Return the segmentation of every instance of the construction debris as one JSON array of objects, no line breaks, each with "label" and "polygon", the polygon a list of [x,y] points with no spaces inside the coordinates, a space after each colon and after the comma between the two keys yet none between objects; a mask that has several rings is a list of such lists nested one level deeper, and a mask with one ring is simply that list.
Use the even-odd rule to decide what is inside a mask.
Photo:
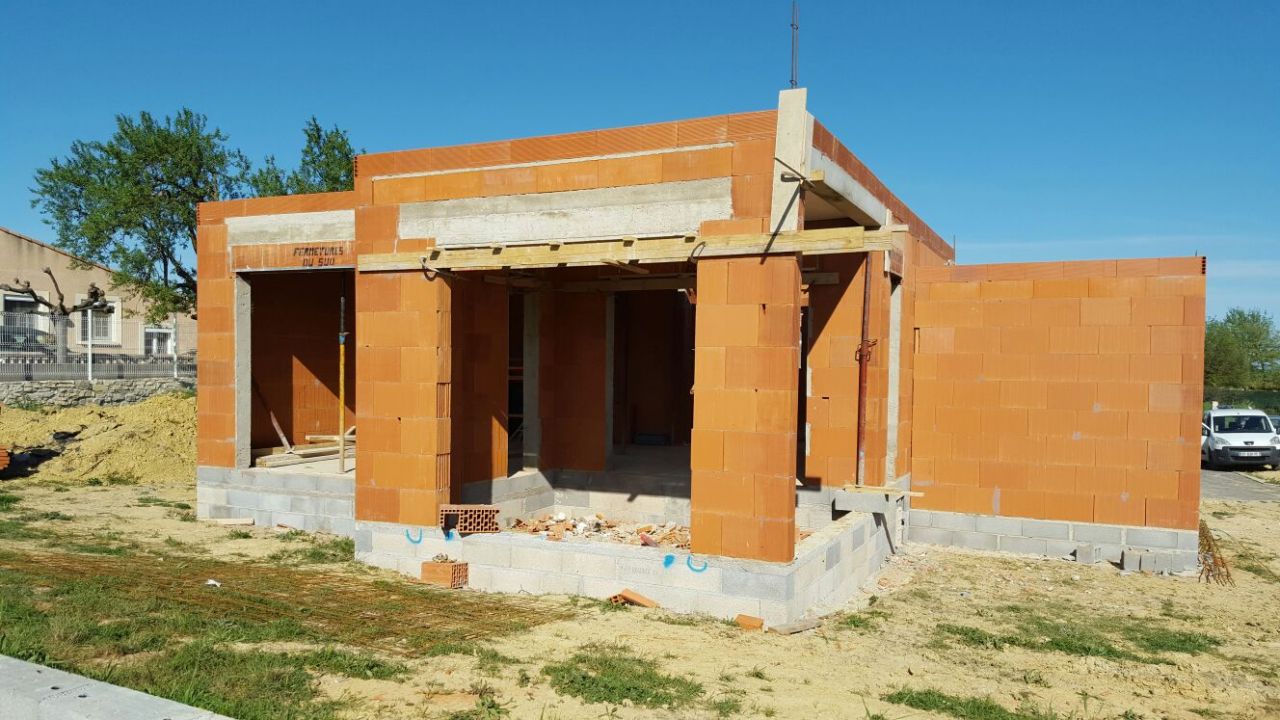
[{"label": "construction debris", "polygon": [[253,526],[255,522],[254,518],[217,518],[211,520],[211,523],[222,526]]},{"label": "construction debris", "polygon": [[1201,566],[1200,579],[1205,582],[1215,582],[1221,585],[1228,585],[1235,586],[1229,566],[1209,528],[1205,521],[1201,519],[1199,527],[1199,550]]},{"label": "construction debris", "polygon": [[533,520],[516,519],[510,529],[517,532],[541,534],[554,541],[577,538],[615,542],[631,545],[685,549],[690,548],[690,533],[689,528],[670,521],[662,525],[647,523],[626,523],[605,517],[601,512],[591,516],[575,518],[559,512],[555,516],[545,515]]},{"label": "construction debris", "polygon": [[738,614],[735,618],[735,623],[741,628],[745,630],[762,630],[764,625],[763,619],[761,618],[744,614]]},{"label": "construction debris", "polygon": [[650,608],[655,608],[659,607],[657,602],[638,593],[629,589],[625,589],[609,598],[609,602],[615,605],[622,605],[627,604]]}]

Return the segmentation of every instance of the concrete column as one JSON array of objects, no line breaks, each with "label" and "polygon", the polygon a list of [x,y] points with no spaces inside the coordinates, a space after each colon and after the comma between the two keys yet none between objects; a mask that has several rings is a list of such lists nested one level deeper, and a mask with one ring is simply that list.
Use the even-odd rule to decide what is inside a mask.
[{"label": "concrete column", "polygon": [[795,544],[795,477],[799,390],[800,269],[796,257],[706,259],[698,263],[695,346],[694,415],[691,454],[692,487],[691,502],[693,552],[789,563],[793,559]]},{"label": "concrete column", "polygon": [[888,353],[887,435],[884,484],[891,484],[897,477],[897,466],[900,408],[902,309],[902,292],[901,281],[892,281],[890,293]]},{"label": "concrete column", "polygon": [[[797,88],[780,91],[775,142],[775,157],[802,174],[807,174],[813,135],[813,117],[806,111],[807,89]],[[780,179],[783,172],[791,172],[775,161],[772,175],[773,183],[769,230],[788,233],[802,228],[802,216],[801,199],[795,195],[801,186],[799,182],[785,182]]]},{"label": "concrete column", "polygon": [[251,448],[252,420],[252,309],[251,287],[244,275],[236,274],[234,278],[233,299],[234,353],[234,376],[237,380],[234,391],[235,425],[235,467],[248,468],[252,465]]},{"label": "concrete column", "polygon": [[614,382],[615,360],[616,306],[615,293],[607,293],[605,297],[604,378],[604,428],[603,439],[606,464],[613,453],[614,421]]},{"label": "concrete column", "polygon": [[527,469],[538,469],[541,442],[540,395],[540,307],[541,293],[530,292],[523,295],[523,400],[524,416],[523,421],[522,466]]}]

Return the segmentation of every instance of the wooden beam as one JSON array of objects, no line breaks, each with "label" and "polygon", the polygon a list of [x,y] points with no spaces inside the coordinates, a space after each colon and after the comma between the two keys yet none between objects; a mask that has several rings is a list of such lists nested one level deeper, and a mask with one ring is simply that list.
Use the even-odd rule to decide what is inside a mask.
[{"label": "wooden beam", "polygon": [[819,255],[901,249],[907,237],[905,231],[891,230],[870,231],[860,227],[845,227],[785,233],[693,236],[658,239],[621,238],[560,244],[549,243],[455,249],[451,251],[447,246],[429,248],[424,251],[363,255],[358,258],[358,269],[362,272],[425,270],[495,270],[515,268],[542,268],[610,265],[616,263],[650,263],[695,262],[701,258],[787,254]]}]

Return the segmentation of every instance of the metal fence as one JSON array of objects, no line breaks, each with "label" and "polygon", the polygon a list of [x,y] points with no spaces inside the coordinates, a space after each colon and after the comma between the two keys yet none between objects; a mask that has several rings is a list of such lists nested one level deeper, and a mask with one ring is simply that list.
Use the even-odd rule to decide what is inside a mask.
[{"label": "metal fence", "polygon": [[89,381],[134,378],[195,378],[196,321],[185,318],[175,318],[152,324],[139,317],[125,317],[116,311],[84,310],[68,316],[39,312],[0,312],[0,382],[80,379]]}]

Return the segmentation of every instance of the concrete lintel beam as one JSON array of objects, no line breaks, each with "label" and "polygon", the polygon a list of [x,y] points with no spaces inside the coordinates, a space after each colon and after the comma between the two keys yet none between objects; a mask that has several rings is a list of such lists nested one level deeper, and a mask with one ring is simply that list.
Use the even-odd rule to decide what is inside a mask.
[{"label": "concrete lintel beam", "polygon": [[885,224],[889,216],[889,212],[885,205],[832,159],[815,149],[811,151],[808,176],[810,190],[848,217],[861,225],[871,228],[877,228]]}]

